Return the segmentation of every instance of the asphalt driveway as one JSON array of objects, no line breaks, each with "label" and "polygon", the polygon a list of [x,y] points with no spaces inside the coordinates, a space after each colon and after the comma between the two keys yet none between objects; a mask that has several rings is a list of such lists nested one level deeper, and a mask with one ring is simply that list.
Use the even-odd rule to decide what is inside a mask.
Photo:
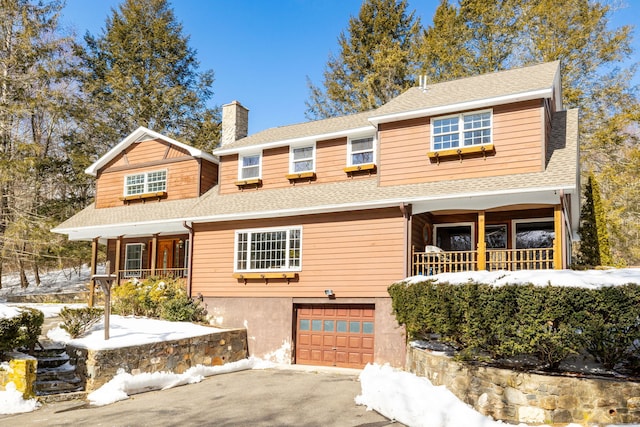
[{"label": "asphalt driveway", "polygon": [[91,406],[81,401],[64,402],[47,404],[32,413],[9,415],[0,415],[0,426],[83,426],[87,425],[106,426],[315,426],[364,426],[368,427],[399,426],[377,413],[355,404],[354,399],[361,391],[357,376],[360,372],[353,370],[328,370],[270,369],[242,371],[208,377],[202,382],[162,391],[156,391],[133,395],[127,400],[100,407]]}]

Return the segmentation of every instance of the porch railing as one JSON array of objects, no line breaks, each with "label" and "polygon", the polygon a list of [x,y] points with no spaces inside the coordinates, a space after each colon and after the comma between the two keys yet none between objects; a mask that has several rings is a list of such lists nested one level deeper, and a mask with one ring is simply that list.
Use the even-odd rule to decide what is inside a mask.
[{"label": "porch railing", "polygon": [[[486,262],[485,269],[489,271],[502,270],[538,270],[554,268],[552,248],[539,248],[537,249],[510,249],[488,250],[486,254]],[[479,269],[477,262],[477,251],[463,251],[417,252],[413,251],[413,275],[432,275],[447,272],[475,271]]]},{"label": "porch railing", "polygon": [[118,271],[118,282],[120,282],[135,278],[138,279],[145,279],[152,276],[158,276],[174,278],[183,278],[187,277],[187,268],[167,268],[165,269],[157,269],[153,270],[149,269],[144,269],[122,270]]}]

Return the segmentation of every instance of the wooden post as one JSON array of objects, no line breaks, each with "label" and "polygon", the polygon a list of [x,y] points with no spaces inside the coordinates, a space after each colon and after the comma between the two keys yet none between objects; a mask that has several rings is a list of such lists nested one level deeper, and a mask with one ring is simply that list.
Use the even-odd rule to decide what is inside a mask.
[{"label": "wooden post", "polygon": [[554,206],[554,233],[553,248],[554,252],[553,255],[554,269],[559,270],[563,269],[562,244],[564,239],[562,223],[562,207],[560,204]]},{"label": "wooden post", "polygon": [[[114,274],[116,275],[116,284],[119,284],[120,277],[119,272],[121,265],[121,263],[122,241],[123,237],[119,235],[116,241],[115,260]],[[106,271],[107,275],[111,273],[111,271]]]},{"label": "wooden post", "polygon": [[478,232],[477,255],[477,270],[486,270],[486,253],[485,230],[485,211],[479,211],[477,225],[478,223]]},{"label": "wooden post", "polygon": [[110,294],[113,281],[116,280],[116,276],[108,273],[101,275],[96,275],[92,276],[92,279],[96,280],[101,286],[103,290],[105,298],[104,315],[104,334],[105,340],[109,340],[110,316]]},{"label": "wooden post", "polygon": [[156,263],[157,257],[157,251],[158,235],[154,233],[152,241],[152,246],[150,254],[150,268],[151,272],[150,273],[152,276],[156,274],[155,273],[157,267]]},{"label": "wooden post", "polygon": [[98,243],[98,237],[92,239],[91,254],[91,260],[90,273],[91,275],[88,306],[93,308],[94,304],[95,285],[96,283],[94,277],[97,272],[97,265]]}]

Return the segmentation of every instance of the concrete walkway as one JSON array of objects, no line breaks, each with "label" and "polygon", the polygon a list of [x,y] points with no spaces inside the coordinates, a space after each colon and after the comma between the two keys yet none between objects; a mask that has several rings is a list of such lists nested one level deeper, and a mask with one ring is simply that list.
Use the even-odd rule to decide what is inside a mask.
[{"label": "concrete walkway", "polygon": [[50,403],[31,413],[10,415],[0,415],[0,425],[27,427],[32,426],[67,426],[86,425],[109,426],[316,426],[354,426],[369,427],[400,426],[377,413],[355,404],[354,399],[361,391],[357,370],[338,370],[294,367],[289,369],[250,370],[212,376],[199,383],[161,391],[148,392],[132,396],[127,400],[101,407],[92,406],[80,401]]}]

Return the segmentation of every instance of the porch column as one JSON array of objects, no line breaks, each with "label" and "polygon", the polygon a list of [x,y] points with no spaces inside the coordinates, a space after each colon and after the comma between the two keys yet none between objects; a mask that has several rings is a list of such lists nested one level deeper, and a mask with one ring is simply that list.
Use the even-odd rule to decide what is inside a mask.
[{"label": "porch column", "polygon": [[150,273],[151,275],[155,275],[156,266],[157,250],[158,235],[154,233],[152,240],[152,248],[150,256],[151,257],[150,264]]},{"label": "porch column", "polygon": [[94,300],[95,286],[96,283],[93,277],[97,272],[97,266],[98,244],[98,237],[92,239],[91,250],[91,255],[90,278],[91,276],[90,284],[90,288],[88,306],[93,308],[94,304]]},{"label": "porch column", "polygon": [[479,211],[478,214],[478,222],[477,220],[478,228],[477,256],[477,270],[486,270],[486,253],[485,230],[485,211]]},{"label": "porch column", "polygon": [[553,247],[554,253],[553,255],[554,269],[559,270],[563,269],[562,242],[564,238],[562,227],[562,205],[554,205],[554,234]]},{"label": "porch column", "polygon": [[[114,272],[116,276],[116,280],[115,281],[116,285],[118,285],[120,279],[119,272],[121,268],[121,254],[122,242],[123,236],[119,236],[116,240],[115,259],[115,263]],[[112,272],[106,272],[106,274],[110,274]]]}]

